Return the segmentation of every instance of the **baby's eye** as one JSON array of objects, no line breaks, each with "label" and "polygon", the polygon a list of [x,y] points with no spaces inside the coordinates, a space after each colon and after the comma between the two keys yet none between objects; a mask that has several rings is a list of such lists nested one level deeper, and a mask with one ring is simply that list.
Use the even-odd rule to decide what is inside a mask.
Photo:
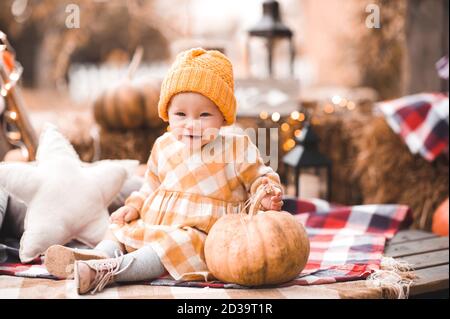
[{"label": "baby's eye", "polygon": [[202,117],[206,117],[211,116],[211,114],[207,112],[204,112],[199,115]]},{"label": "baby's eye", "polygon": [[185,116],[185,113],[181,112],[176,112],[175,115],[180,116]]}]

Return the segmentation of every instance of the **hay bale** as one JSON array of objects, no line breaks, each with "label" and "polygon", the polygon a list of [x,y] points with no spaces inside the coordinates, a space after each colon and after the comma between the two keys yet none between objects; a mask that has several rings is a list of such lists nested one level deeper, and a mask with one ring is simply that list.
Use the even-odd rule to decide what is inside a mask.
[{"label": "hay bale", "polygon": [[81,160],[87,162],[92,162],[95,158],[96,153],[95,142],[95,137],[93,128],[92,123],[87,123],[80,120],[75,122],[69,127],[63,128],[63,132],[67,137],[73,146],[75,150],[78,154]]},{"label": "hay bale", "polygon": [[51,123],[58,127],[58,129],[71,143],[83,162],[91,162],[95,156],[95,137],[96,127],[91,112],[82,110],[73,111],[65,109],[63,109],[56,111],[35,111],[30,113],[30,117],[33,127],[39,137],[47,122]]},{"label": "hay bale", "polygon": [[140,161],[140,163],[146,163],[150,154],[151,149],[155,140],[164,133],[165,130],[148,128],[121,130],[108,130],[101,127],[99,136],[100,154],[100,159],[135,159]]},{"label": "hay bale", "polygon": [[413,222],[412,227],[427,230],[431,230],[432,214],[441,202],[448,197],[449,189],[449,159],[442,156],[431,163],[420,156],[411,154],[401,137],[394,133],[382,117],[375,118],[362,128],[361,136],[356,141],[358,150],[353,177],[359,180],[365,204],[376,203],[391,203],[408,205],[413,211]]},{"label": "hay bale", "polygon": [[355,143],[358,138],[362,128],[368,122],[368,116],[356,112],[343,115],[326,115],[315,117],[312,126],[319,138],[319,148],[320,152],[328,157],[332,162],[332,180],[331,201],[342,204],[351,205],[360,204],[363,200],[361,191],[356,177],[352,175],[358,150]]},{"label": "hay bale", "polygon": [[449,189],[449,159],[443,156],[430,163],[420,156],[411,154],[401,137],[392,131],[383,117],[377,117],[367,114],[350,113],[345,116],[316,116],[312,127],[320,138],[319,150],[333,161],[332,182],[332,201],[346,205],[369,204],[401,204],[408,205],[413,211],[413,222],[412,227],[427,230],[431,230],[432,214],[441,202],[448,197]]}]

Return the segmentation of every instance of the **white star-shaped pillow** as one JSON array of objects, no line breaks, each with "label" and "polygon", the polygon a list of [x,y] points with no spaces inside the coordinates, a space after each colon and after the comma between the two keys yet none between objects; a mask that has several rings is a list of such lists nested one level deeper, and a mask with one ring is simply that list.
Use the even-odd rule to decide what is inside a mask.
[{"label": "white star-shaped pillow", "polygon": [[103,237],[108,227],[108,214],[107,207],[114,197],[120,190],[127,177],[133,173],[139,163],[133,160],[117,161],[109,160],[101,161],[91,164],[81,162],[72,145],[58,131],[54,125],[47,125],[41,134],[35,162],[27,163],[0,163],[0,186],[14,197],[23,201],[28,207],[24,225],[25,230],[22,236],[20,244],[20,258],[22,262],[29,262],[45,252],[48,247],[54,244],[65,244],[75,239],[93,248]]}]

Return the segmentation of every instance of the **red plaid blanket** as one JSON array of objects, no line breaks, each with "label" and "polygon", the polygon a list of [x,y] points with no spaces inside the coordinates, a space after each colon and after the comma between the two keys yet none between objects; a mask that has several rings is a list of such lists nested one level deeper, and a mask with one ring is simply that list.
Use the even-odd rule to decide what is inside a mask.
[{"label": "red plaid blanket", "polygon": [[449,100],[447,95],[441,94],[424,93],[404,97],[394,100],[378,103],[378,107],[382,112],[391,128],[402,137],[412,153],[415,154],[420,153],[423,157],[429,161],[433,161],[436,157],[442,153],[448,154],[449,132]]},{"label": "red plaid blanket", "polygon": [[[322,200],[306,201],[284,198],[284,203],[283,209],[292,213],[306,228],[310,239],[311,251],[306,267],[298,278],[281,286],[323,284],[361,279],[365,279],[368,275],[379,268],[386,240],[392,238],[407,215],[409,211],[408,207],[400,205],[365,205],[348,207],[344,206],[333,206]],[[25,277],[54,278],[48,273],[43,265],[38,260],[33,264],[0,264],[0,274]],[[219,282],[177,282],[167,277],[162,277],[148,283],[152,285],[227,288],[245,288],[241,286]]]}]

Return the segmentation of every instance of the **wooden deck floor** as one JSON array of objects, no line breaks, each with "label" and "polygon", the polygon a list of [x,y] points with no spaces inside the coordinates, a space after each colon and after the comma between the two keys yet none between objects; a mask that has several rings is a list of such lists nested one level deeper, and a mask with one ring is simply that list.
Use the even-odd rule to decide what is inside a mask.
[{"label": "wooden deck floor", "polygon": [[398,233],[388,244],[385,250],[385,254],[398,260],[406,261],[412,265],[415,270],[418,277],[414,284],[411,287],[410,294],[410,298],[434,297],[445,298],[449,297],[449,237],[439,237],[431,233],[417,230],[405,230]]}]

